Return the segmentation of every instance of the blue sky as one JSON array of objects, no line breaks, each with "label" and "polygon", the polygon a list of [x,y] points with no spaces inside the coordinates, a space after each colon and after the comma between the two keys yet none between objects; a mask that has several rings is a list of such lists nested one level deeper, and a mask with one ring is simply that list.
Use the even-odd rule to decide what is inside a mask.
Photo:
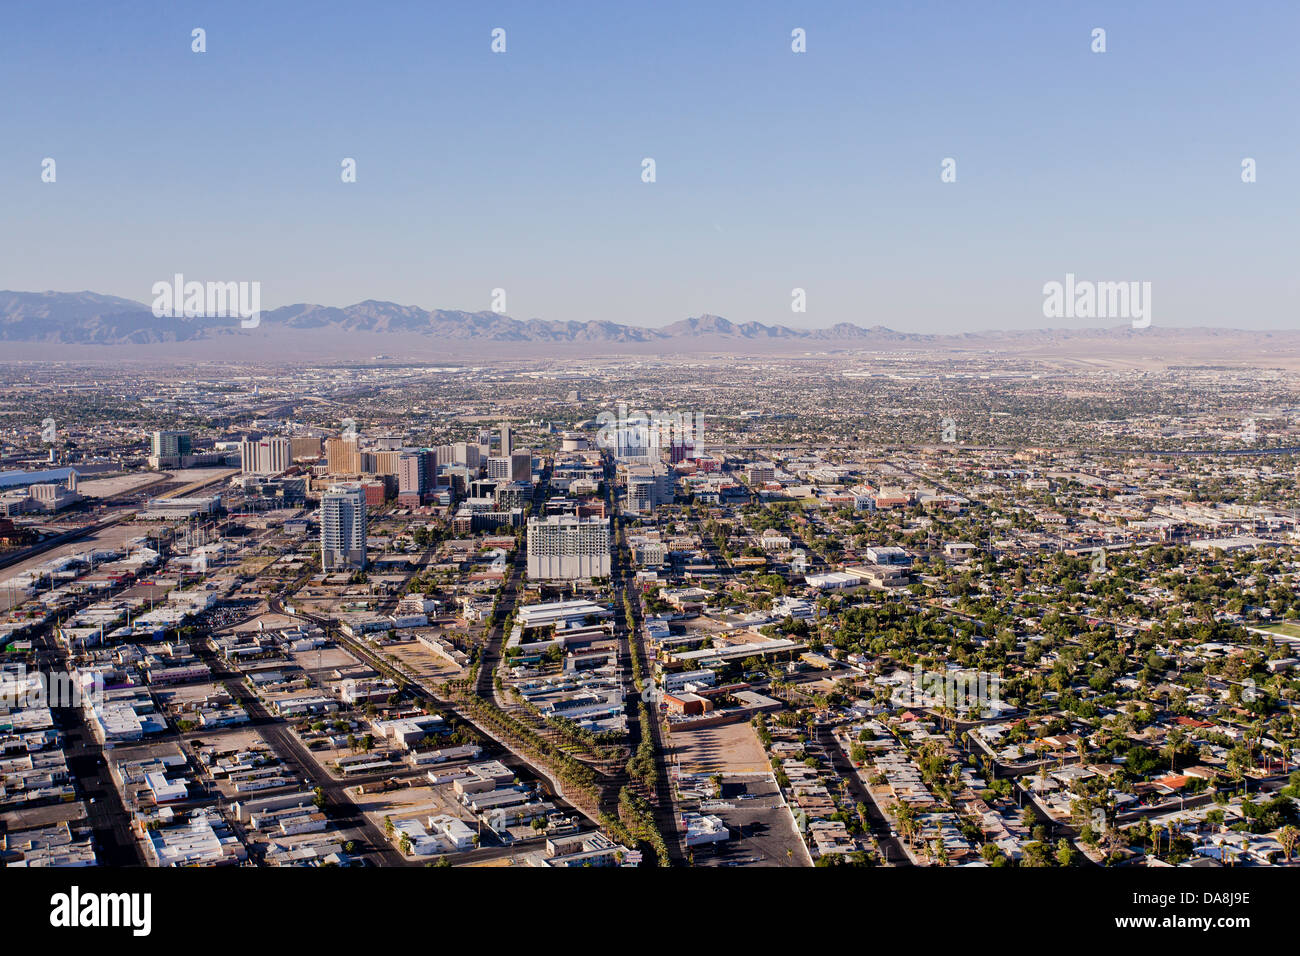
[{"label": "blue sky", "polygon": [[[847,321],[917,332],[1090,324],[1042,317],[1042,284],[1065,277],[1151,281],[1154,324],[1297,328],[1300,171],[1299,5],[1292,3],[560,3],[323,3],[50,3],[8,5],[0,38],[0,289],[98,291],[146,301],[158,279],[260,280],[265,308],[303,300],[340,306],[371,297],[427,307],[486,309],[499,286],[512,316],[661,325],[701,312],[801,327]],[[1242,157],[1257,159],[1258,183],[1241,183]],[[358,182],[340,183],[342,158],[357,159]],[[807,289],[807,313],[791,313],[791,288]],[[807,30],[807,54],[790,52],[792,28]],[[39,181],[43,157],[57,160],[57,183]],[[656,159],[657,183],[640,182],[642,157]],[[190,52],[192,28],[207,30],[207,53]],[[492,28],[507,30],[507,53],[490,52]],[[957,183],[939,181],[944,157],[957,159]],[[1107,30],[1107,53],[1090,52],[1093,27]]]}]

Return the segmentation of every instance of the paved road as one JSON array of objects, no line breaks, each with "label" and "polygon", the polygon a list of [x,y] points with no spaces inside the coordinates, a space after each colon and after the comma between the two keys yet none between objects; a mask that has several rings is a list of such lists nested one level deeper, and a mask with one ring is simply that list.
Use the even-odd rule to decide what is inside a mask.
[{"label": "paved road", "polygon": [[856,802],[865,806],[868,825],[888,864],[898,866],[913,866],[903,847],[901,838],[891,836],[890,826],[874,799],[859,777],[849,757],[843,750],[830,725],[817,725],[816,736],[831,761],[832,767],[846,783]]},{"label": "paved road", "polygon": [[[653,659],[642,628],[643,618],[640,592],[634,587],[634,571],[631,567],[615,484],[613,461],[607,458],[605,462],[605,481],[607,504],[616,536],[612,549],[611,576],[615,614],[615,632],[620,641],[620,655],[629,662],[623,670],[629,732],[629,745],[633,753],[641,742],[641,727],[639,717],[640,696],[635,685],[630,665],[635,641],[648,671],[644,675],[647,687],[653,681],[649,671]],[[656,824],[667,846],[670,865],[682,865],[686,858],[675,805],[667,756],[668,749],[656,704],[647,704],[650,713],[649,728],[656,766],[656,781],[652,802]],[[624,596],[630,600],[634,624],[632,631],[627,631]]]},{"label": "paved road", "polygon": [[[130,818],[109,773],[107,761],[110,756],[93,735],[80,707],[51,707],[57,727],[63,734],[63,748],[70,773],[85,804],[88,824],[92,831],[96,850],[102,864],[120,866],[141,866],[146,864],[143,852],[137,843],[130,827]],[[45,674],[67,670],[68,657],[54,638],[50,625],[45,624],[32,634],[35,666]],[[101,595],[88,595],[73,606],[79,608],[99,599]]]},{"label": "paved road", "polygon": [[113,866],[143,866],[147,862],[130,826],[130,816],[110,775],[105,751],[91,733],[80,708],[55,708],[56,720],[64,733],[64,750],[70,772],[75,776],[87,810],[87,822],[93,832],[95,848],[101,865]]},{"label": "paved road", "polygon": [[[526,771],[526,775],[541,781],[553,800],[563,812],[590,818],[587,814],[571,804],[561,796],[547,771],[529,758],[511,749],[509,742],[499,738],[494,731],[475,720],[474,715],[459,708],[454,701],[445,700],[437,696],[413,674],[405,673],[407,692],[419,702],[430,707],[455,713],[468,724],[472,726],[486,738],[495,742],[506,753],[495,756],[505,765]],[[380,665],[391,667],[391,662],[381,661],[371,650],[360,643],[336,631],[330,631],[332,638],[359,659],[376,668]],[[330,620],[298,611],[297,618],[310,621],[327,630],[332,626]],[[273,613],[284,613],[283,604],[276,598],[268,602]]]},{"label": "paved road", "polygon": [[213,681],[223,684],[249,716],[250,724],[267,741],[286,764],[311,785],[320,787],[324,798],[323,812],[338,829],[356,829],[363,833],[368,844],[359,855],[369,857],[373,863],[391,866],[409,865],[411,861],[406,858],[384,838],[382,831],[365,816],[347,794],[344,784],[335,780],[319,766],[313,756],[281,719],[270,714],[257,696],[246,685],[242,675],[230,669],[204,641],[194,641],[190,647],[211,669]]},{"label": "paved road", "polygon": [[[475,692],[481,698],[501,704],[496,697],[495,678],[505,640],[504,622],[515,609],[521,592],[522,579],[527,567],[526,532],[525,539],[516,550],[506,582],[501,592],[496,614],[481,652]],[[540,515],[543,510],[550,478],[550,469],[548,465],[543,469],[533,490],[532,504],[529,514]]]}]

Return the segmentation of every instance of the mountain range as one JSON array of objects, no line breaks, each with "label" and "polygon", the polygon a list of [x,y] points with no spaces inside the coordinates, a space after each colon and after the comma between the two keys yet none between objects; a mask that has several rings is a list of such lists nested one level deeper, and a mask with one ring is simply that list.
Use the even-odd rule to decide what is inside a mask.
[{"label": "mountain range", "polygon": [[[711,314],[688,318],[657,329],[600,321],[580,322],[514,318],[491,311],[429,310],[384,301],[368,300],[341,308],[302,303],[263,312],[261,326],[284,329],[414,333],[456,340],[478,339],[505,342],[578,343],[651,343],[684,338],[795,339],[823,342],[837,342],[873,338],[922,343],[928,336],[902,334],[883,327],[864,328],[846,322],[824,329],[797,329],[754,322],[739,323]],[[66,293],[0,291],[0,341],[13,341],[115,345],[186,341],[244,332],[238,321],[227,318],[157,318],[146,304],[91,292]]]},{"label": "mountain range", "polygon": [[601,321],[520,320],[490,311],[430,310],[370,299],[344,308],[301,303],[263,312],[258,329],[242,329],[237,318],[157,318],[147,304],[88,291],[71,293],[0,291],[0,342],[40,346],[142,346],[168,343],[212,347],[222,344],[255,351],[263,337],[307,348],[325,343],[398,341],[421,347],[465,353],[479,345],[534,354],[550,350],[573,352],[589,345],[622,346],[615,351],[678,353],[709,349],[743,352],[854,350],[990,350],[1029,353],[1070,353],[1084,358],[1097,349],[1157,346],[1162,353],[1193,352],[1202,358],[1216,356],[1240,360],[1292,352],[1300,362],[1300,331],[1247,331],[1224,328],[1153,327],[1136,331],[1127,325],[936,334],[899,332],[881,325],[867,327],[845,322],[813,329],[733,321],[710,313],[652,328]]}]

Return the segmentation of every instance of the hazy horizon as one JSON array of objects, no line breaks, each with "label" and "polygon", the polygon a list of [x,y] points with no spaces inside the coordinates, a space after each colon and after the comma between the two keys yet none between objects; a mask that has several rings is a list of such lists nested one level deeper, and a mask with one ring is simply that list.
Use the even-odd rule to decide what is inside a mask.
[{"label": "hazy horizon", "polygon": [[[870,321],[850,322],[865,329],[881,328],[898,333],[942,336],[947,335],[1047,332],[1124,331],[1130,328],[1129,322],[1110,320],[1064,319],[1042,318],[1040,324],[1010,325],[930,331],[904,328],[880,317]],[[280,309],[301,305],[342,310],[368,302],[434,312],[487,313],[493,311],[486,308],[461,308],[453,306],[428,306],[376,296],[369,296],[355,301],[333,303],[305,300],[264,307],[264,314]],[[652,324],[644,324],[612,317],[592,320],[658,331],[680,322],[712,316],[742,325],[756,320],[709,311],[696,314],[679,316]],[[1195,330],[1245,332],[1300,332],[1300,319],[1292,326],[1207,325],[1184,325],[1166,324],[1161,327],[1191,332]],[[0,289],[0,294],[45,295],[113,295],[90,289],[48,289],[42,290]],[[815,324],[778,320],[760,323],[769,327],[782,326],[795,331],[814,331],[828,329],[848,320],[838,320]],[[580,320],[505,313],[498,313],[504,318],[522,322],[541,321],[567,322]],[[113,296],[132,301],[146,308],[150,306],[149,301],[127,296]],[[376,331],[376,335],[399,334]],[[250,333],[255,330],[239,330]]]}]

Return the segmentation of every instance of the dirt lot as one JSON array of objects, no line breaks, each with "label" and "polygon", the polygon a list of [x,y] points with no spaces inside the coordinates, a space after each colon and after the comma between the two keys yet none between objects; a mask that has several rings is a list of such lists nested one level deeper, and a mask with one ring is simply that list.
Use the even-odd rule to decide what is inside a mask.
[{"label": "dirt lot", "polygon": [[196,703],[217,695],[225,689],[214,683],[195,683],[197,684],[174,685],[156,689],[154,693],[159,702],[166,708],[179,712],[184,705]]},{"label": "dirt lot", "polygon": [[449,786],[434,787],[429,785],[404,787],[384,792],[370,792],[358,795],[357,788],[348,788],[349,796],[374,824],[382,831],[384,816],[390,816],[396,821],[415,818],[422,821],[432,815],[447,814],[472,823],[472,817],[456,802],[454,793]]},{"label": "dirt lot", "polygon": [[303,670],[313,674],[361,667],[360,662],[348,651],[340,647],[326,647],[315,650],[299,651],[290,651],[287,656]]},{"label": "dirt lot", "polygon": [[752,726],[747,721],[708,728],[673,732],[672,741],[683,773],[762,773],[769,769],[768,762]]},{"label": "dirt lot", "polygon": [[462,669],[418,642],[403,642],[387,645],[383,648],[384,652],[397,658],[418,677],[426,681],[433,682],[449,680],[461,676]]}]

